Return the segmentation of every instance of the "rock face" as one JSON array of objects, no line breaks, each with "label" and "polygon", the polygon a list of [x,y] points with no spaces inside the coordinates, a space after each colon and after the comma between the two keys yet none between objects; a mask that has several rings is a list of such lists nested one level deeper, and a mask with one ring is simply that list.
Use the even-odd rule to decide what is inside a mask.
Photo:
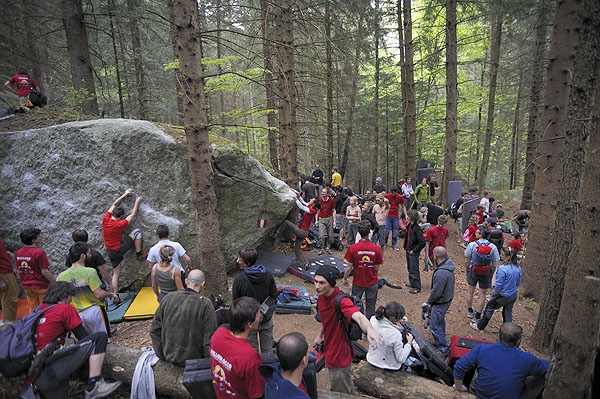
[{"label": "rock face", "polygon": [[[144,249],[148,248],[158,240],[155,231],[158,224],[164,223],[170,227],[170,238],[179,241],[189,253],[194,266],[206,270],[211,266],[198,263],[198,240],[195,222],[196,213],[192,203],[185,144],[177,141],[149,122],[117,119],[77,122],[42,129],[0,134],[0,234],[8,250],[14,251],[20,247],[19,233],[27,227],[38,227],[43,233],[42,247],[51,262],[51,271],[56,275],[65,269],[65,256],[72,242],[70,233],[77,228],[87,229],[93,248],[102,249],[101,219],[114,200],[130,187],[143,198],[138,216],[129,228],[140,228],[144,234]],[[294,207],[289,188],[285,183],[272,177],[256,160],[234,148],[213,148],[213,165],[223,250],[229,271],[234,271],[237,251],[243,247],[259,247],[269,241],[269,235]],[[130,286],[135,289],[142,285],[148,274],[147,262],[138,262],[131,251],[122,263],[121,287]],[[131,211],[135,198],[129,197],[122,201],[127,213]]]}]

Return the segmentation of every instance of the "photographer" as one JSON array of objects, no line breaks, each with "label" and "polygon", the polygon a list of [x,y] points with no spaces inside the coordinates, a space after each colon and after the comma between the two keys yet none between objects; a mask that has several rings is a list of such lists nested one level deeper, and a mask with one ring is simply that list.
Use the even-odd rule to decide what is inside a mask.
[{"label": "photographer", "polygon": [[434,261],[436,268],[432,276],[431,292],[427,302],[431,306],[430,315],[430,329],[435,341],[434,345],[443,357],[448,356],[449,347],[445,336],[446,330],[446,325],[445,316],[450,306],[454,296],[455,278],[454,274],[455,266],[448,257],[446,248],[439,246],[434,248]]}]

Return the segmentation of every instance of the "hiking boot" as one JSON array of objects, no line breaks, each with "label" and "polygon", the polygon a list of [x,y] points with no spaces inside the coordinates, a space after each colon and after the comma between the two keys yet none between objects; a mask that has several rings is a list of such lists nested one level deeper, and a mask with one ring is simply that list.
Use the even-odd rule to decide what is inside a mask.
[{"label": "hiking boot", "polygon": [[470,308],[467,312],[467,317],[471,319],[473,319],[475,315],[475,312],[471,309]]},{"label": "hiking boot", "polygon": [[480,330],[478,327],[477,323],[476,322],[472,322],[469,324],[471,328],[479,332],[483,332],[483,330]]},{"label": "hiking boot", "polygon": [[146,260],[146,259],[148,255],[148,251],[141,251],[143,252],[136,253],[137,260],[140,261]]},{"label": "hiking boot", "polygon": [[110,383],[106,382],[102,377],[101,379],[97,381],[92,391],[85,391],[85,399],[92,399],[103,398],[109,395],[117,389],[121,385],[121,381],[117,381]]}]

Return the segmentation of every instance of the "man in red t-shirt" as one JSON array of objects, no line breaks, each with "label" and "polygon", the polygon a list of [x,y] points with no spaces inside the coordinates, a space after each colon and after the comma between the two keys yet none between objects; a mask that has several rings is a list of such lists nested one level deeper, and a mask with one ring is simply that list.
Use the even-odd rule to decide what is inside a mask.
[{"label": "man in red t-shirt", "polygon": [[9,254],[5,248],[3,241],[0,238],[0,304],[2,307],[2,320],[11,322],[17,320],[17,314],[19,291],[11,259],[13,254]]},{"label": "man in red t-shirt", "polygon": [[[33,89],[40,90],[34,78],[28,75],[25,68],[20,67],[18,73],[5,82],[5,87],[12,92],[18,95],[19,99],[20,106],[26,106],[28,101],[30,92],[32,87]],[[12,84],[16,85],[17,89],[16,91],[12,88]]]},{"label": "man in red t-shirt", "polygon": [[[339,288],[335,287],[338,270],[334,266],[324,265],[319,267],[315,273],[314,280],[315,289],[318,296],[317,307],[321,318],[322,326],[314,341],[314,346],[323,343],[323,352],[325,360],[325,364],[329,371],[329,375],[331,386],[329,390],[333,391],[354,394],[354,389],[351,377],[352,348],[342,328],[339,323],[334,304],[336,296],[343,293]],[[374,330],[369,321],[354,305],[350,298],[343,298],[340,302],[340,309],[347,323],[352,320],[358,324],[367,337],[370,344],[377,348],[381,345],[381,338]]]},{"label": "man in red t-shirt", "polygon": [[430,260],[434,259],[434,255],[433,248],[440,246],[446,248],[446,240],[449,236],[449,231],[445,226],[449,218],[445,215],[440,215],[437,221],[437,225],[430,228],[424,236],[428,243],[428,252],[427,257],[425,260],[425,264],[424,271],[428,271],[428,267],[431,263]]},{"label": "man in red t-shirt", "polygon": [[[321,255],[325,251],[330,254],[330,247],[333,240],[333,221],[335,220],[336,216],[335,202],[327,188],[323,188],[321,191],[320,204],[320,208],[318,212],[319,234],[321,249],[318,254]],[[328,237],[327,241],[327,245],[325,245],[325,232],[327,232]]]},{"label": "man in red t-shirt", "polygon": [[86,399],[102,398],[108,396],[120,386],[121,381],[110,383],[105,382],[101,375],[101,371],[108,341],[107,334],[103,332],[90,334],[86,331],[76,310],[70,303],[75,291],[74,286],[68,282],[56,282],[49,286],[39,310],[43,310],[51,306],[42,316],[36,329],[36,347],[38,351],[42,350],[49,344],[57,342],[64,346],[66,331],[72,331],[78,342],[54,353],[41,362],[44,351],[34,360],[34,364],[38,363],[41,368],[34,382],[35,386],[45,398],[63,398],[68,396],[69,381],[71,374],[82,367],[85,362],[89,361],[89,376],[88,385],[84,395]]},{"label": "man in red t-shirt", "polygon": [[247,339],[250,332],[258,328],[260,321],[260,303],[254,298],[245,296],[237,299],[233,302],[229,312],[230,322],[229,328],[223,327],[217,328],[210,341],[210,364],[214,390],[218,399],[242,399],[261,398],[264,393],[264,380],[257,367],[262,364],[261,356],[250,344]]},{"label": "man in red t-shirt", "polygon": [[524,245],[525,237],[522,233],[517,232],[515,233],[514,234],[514,238],[508,245],[508,247],[512,248],[517,255],[517,259],[521,260],[524,255],[524,251],[525,249]]},{"label": "man in red t-shirt", "polygon": [[398,194],[398,186],[393,186],[390,193],[385,194],[384,196],[388,201],[390,206],[386,221],[386,244],[390,230],[392,233],[392,238],[391,242],[393,250],[399,251],[399,248],[397,246],[397,241],[399,230],[399,209],[401,204],[403,214],[406,215],[407,210],[406,210],[404,198],[403,196]]},{"label": "man in red t-shirt", "polygon": [[361,236],[361,240],[357,243],[350,245],[344,258],[349,262],[346,266],[343,281],[344,287],[348,286],[348,277],[351,271],[354,270],[354,274],[352,286],[352,294],[360,298],[365,294],[366,302],[365,310],[367,319],[370,320],[375,313],[375,307],[377,299],[378,289],[378,269],[382,265],[383,261],[381,249],[377,244],[371,243],[368,237],[370,230],[370,226],[368,221],[360,221],[358,227],[358,231]]},{"label": "man in red t-shirt", "polygon": [[29,228],[20,233],[20,239],[25,246],[16,251],[15,255],[17,267],[22,284],[27,295],[27,300],[31,310],[42,303],[47,288],[49,284],[55,281],[55,278],[49,269],[50,264],[44,251],[36,247],[42,240],[41,230],[36,228]]},{"label": "man in red t-shirt", "polygon": [[140,229],[133,230],[129,235],[123,236],[124,231],[128,227],[130,222],[136,217],[142,197],[137,195],[131,214],[126,217],[124,209],[120,204],[125,198],[133,193],[133,189],[129,188],[125,193],[115,200],[108,210],[103,216],[102,221],[102,231],[104,243],[106,249],[113,268],[113,274],[111,284],[115,293],[118,293],[118,285],[120,274],[120,265],[126,252],[134,245],[138,261],[143,261],[148,253],[142,253],[142,233]]}]

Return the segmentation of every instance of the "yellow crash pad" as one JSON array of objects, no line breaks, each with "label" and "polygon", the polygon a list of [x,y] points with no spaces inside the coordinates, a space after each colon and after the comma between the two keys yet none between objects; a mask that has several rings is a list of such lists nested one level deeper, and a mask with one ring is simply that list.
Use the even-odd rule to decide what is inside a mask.
[{"label": "yellow crash pad", "polygon": [[157,298],[151,287],[142,287],[125,314],[123,318],[125,320],[132,320],[149,319],[153,317],[159,305]]}]

